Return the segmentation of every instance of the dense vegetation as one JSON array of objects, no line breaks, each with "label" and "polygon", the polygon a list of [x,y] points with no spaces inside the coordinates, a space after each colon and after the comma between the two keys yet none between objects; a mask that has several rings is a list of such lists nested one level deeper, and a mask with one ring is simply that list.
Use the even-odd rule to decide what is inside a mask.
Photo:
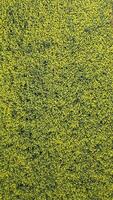
[{"label": "dense vegetation", "polygon": [[0,196],[0,200],[113,200],[113,195],[112,187],[113,185],[112,160],[113,156],[112,152],[113,146],[112,142],[113,136],[113,0],[2,0],[1,5],[2,23],[1,34],[2,44],[1,42],[0,93],[0,149],[1,153]]}]

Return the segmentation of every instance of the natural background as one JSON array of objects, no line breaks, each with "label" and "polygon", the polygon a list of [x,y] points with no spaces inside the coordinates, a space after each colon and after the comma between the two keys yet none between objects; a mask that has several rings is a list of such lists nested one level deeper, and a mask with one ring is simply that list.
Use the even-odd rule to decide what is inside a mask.
[{"label": "natural background", "polygon": [[1,0],[1,31],[0,86],[0,158],[0,166],[1,170],[0,177],[0,200],[113,200],[113,172],[112,168],[113,154],[113,146],[112,142],[113,136],[113,0]]}]

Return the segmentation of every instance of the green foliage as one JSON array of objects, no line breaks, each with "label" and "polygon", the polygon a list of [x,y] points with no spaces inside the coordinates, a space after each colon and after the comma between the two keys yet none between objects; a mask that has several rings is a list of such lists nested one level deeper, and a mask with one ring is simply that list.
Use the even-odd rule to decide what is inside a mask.
[{"label": "green foliage", "polygon": [[1,16],[2,20],[1,37],[2,41],[1,46],[0,89],[0,132],[1,142],[0,149],[1,153],[0,194],[0,200],[113,200],[113,190],[112,150],[113,146],[112,142],[113,136],[113,26],[111,22],[113,18],[112,5],[112,0],[37,0],[3,0],[1,3]]}]

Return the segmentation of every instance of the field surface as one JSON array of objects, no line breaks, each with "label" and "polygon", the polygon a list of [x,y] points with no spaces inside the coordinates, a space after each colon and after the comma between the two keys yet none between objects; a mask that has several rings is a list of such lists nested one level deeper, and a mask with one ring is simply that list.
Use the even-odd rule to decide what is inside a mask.
[{"label": "field surface", "polygon": [[1,0],[1,28],[0,33],[1,37],[0,70],[0,166],[1,170],[0,175],[0,200],[113,200],[113,92],[113,0]]}]

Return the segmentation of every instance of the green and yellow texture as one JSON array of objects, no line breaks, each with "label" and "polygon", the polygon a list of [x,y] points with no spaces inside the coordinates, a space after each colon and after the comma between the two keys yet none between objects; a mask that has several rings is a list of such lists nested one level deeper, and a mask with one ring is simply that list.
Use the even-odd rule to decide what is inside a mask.
[{"label": "green and yellow texture", "polygon": [[113,167],[112,163],[113,159],[113,68],[113,0],[1,0],[1,39],[0,94],[0,149],[1,153],[0,193],[0,200],[113,200]]}]

